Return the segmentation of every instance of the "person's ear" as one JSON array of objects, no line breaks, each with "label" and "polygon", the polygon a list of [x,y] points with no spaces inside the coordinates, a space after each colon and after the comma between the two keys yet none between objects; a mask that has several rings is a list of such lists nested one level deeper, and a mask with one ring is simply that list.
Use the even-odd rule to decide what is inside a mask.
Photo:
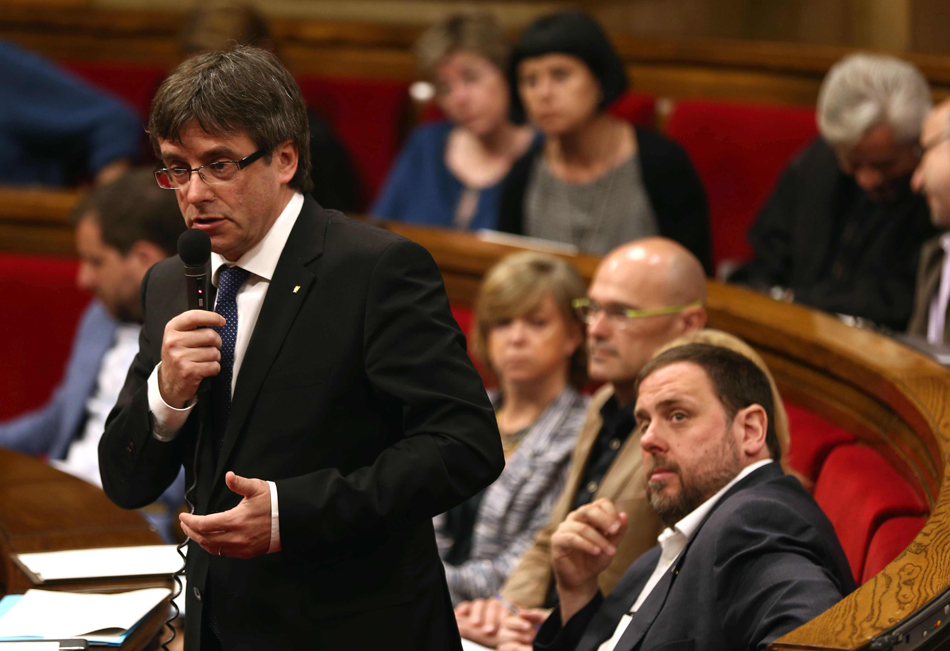
[{"label": "person's ear", "polygon": [[700,306],[684,310],[680,315],[684,325],[684,334],[691,333],[700,330],[705,327],[707,320],[707,315],[704,307]]},{"label": "person's ear", "polygon": [[274,154],[274,164],[281,184],[286,184],[290,182],[296,173],[299,161],[299,152],[296,144],[293,140],[289,140],[276,147]]},{"label": "person's ear", "polygon": [[745,458],[756,458],[767,446],[768,418],[765,409],[760,405],[754,404],[742,409],[738,410],[733,420],[733,430],[742,453]]}]

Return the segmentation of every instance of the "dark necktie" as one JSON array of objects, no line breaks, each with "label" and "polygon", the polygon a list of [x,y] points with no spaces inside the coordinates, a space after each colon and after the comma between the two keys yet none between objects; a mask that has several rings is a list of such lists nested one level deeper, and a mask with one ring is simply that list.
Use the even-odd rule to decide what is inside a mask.
[{"label": "dark necktie", "polygon": [[226,319],[226,324],[216,330],[222,338],[220,373],[212,379],[213,448],[217,460],[224,438],[230,411],[236,337],[238,329],[238,314],[236,300],[236,294],[249,276],[248,271],[238,267],[225,267],[220,271],[215,311]]}]

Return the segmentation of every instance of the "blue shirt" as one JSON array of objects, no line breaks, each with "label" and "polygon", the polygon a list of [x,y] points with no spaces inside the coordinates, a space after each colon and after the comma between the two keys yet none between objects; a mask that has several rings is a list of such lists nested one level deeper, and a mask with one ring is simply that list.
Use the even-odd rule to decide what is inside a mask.
[{"label": "blue shirt", "polygon": [[[440,122],[415,129],[392,169],[380,194],[371,210],[372,214],[385,219],[434,226],[453,226],[456,209],[465,186],[445,165],[445,154],[448,137],[454,126],[451,122]],[[469,225],[470,230],[495,229],[498,220],[502,181],[480,190],[475,214]]]},{"label": "blue shirt", "polygon": [[72,184],[84,175],[93,175],[109,163],[122,158],[134,159],[139,155],[143,127],[131,109],[58,68],[49,62],[6,41],[0,41],[0,183],[61,185]]}]

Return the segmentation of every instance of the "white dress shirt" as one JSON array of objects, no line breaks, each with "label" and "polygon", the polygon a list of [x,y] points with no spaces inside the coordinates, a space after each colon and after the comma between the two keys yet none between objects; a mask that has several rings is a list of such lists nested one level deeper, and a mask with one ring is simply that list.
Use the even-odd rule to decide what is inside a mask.
[{"label": "white dress shirt", "polygon": [[943,343],[947,311],[950,304],[950,232],[941,237],[940,243],[944,253],[940,283],[937,290],[930,303],[927,336],[929,343],[939,345]]},{"label": "white dress shirt", "polygon": [[[233,263],[216,253],[211,253],[212,282],[216,288],[222,266],[237,266],[251,273],[237,293],[238,327],[236,336],[232,380],[232,394],[236,385],[242,362],[278,261],[302,208],[304,200],[303,195],[296,192],[263,239]],[[153,435],[161,441],[172,441],[187,419],[195,403],[194,399],[183,408],[179,409],[170,406],[162,399],[158,384],[159,363],[148,379],[147,395],[154,422]],[[280,548],[278,501],[276,483],[268,480],[271,503],[271,538],[268,553]]]},{"label": "white dress shirt", "polygon": [[60,470],[84,480],[101,488],[98,455],[98,444],[104,432],[107,417],[116,403],[134,357],[138,350],[138,342],[141,326],[136,323],[120,323],[116,328],[112,345],[103,356],[98,373],[95,390],[85,401],[86,420],[81,435],[69,445],[67,456],[62,460],[56,459],[50,460],[50,464]]},{"label": "white dress shirt", "polygon": [[[645,585],[629,612],[636,613],[666,572],[668,571],[685,547],[689,539],[721,498],[732,486],[757,469],[772,462],[771,458],[751,464],[745,468],[723,488],[675,524],[673,528],[667,528],[657,537],[661,548],[661,556],[653,573]],[[613,651],[634,617],[630,614],[624,614],[612,636],[598,647],[598,651]]]}]

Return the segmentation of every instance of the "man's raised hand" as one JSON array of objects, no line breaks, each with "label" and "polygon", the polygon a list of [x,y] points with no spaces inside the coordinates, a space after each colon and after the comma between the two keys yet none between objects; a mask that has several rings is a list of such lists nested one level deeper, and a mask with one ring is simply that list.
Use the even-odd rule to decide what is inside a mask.
[{"label": "man's raised hand", "polygon": [[598,577],[610,564],[617,551],[616,547],[622,539],[628,523],[628,514],[618,511],[611,501],[605,498],[601,498],[570,513],[558,527],[551,540],[551,552],[561,606],[561,615],[564,622],[592,599],[598,590]]},{"label": "man's raised hand", "polygon": [[196,396],[200,382],[205,378],[217,375],[220,371],[220,358],[221,338],[213,328],[225,325],[224,317],[214,312],[203,310],[189,310],[171,319],[166,325],[163,338],[161,356],[162,363],[158,377],[161,396],[165,403],[174,408],[183,408]]}]

